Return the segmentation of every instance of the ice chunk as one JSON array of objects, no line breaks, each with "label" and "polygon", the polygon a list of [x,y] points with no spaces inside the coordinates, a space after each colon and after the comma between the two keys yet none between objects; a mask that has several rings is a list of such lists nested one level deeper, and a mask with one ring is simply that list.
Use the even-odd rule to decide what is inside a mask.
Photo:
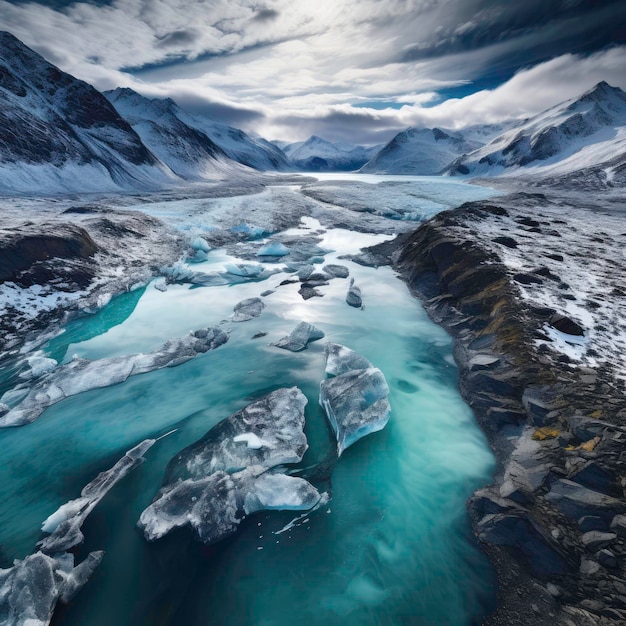
[{"label": "ice chunk", "polygon": [[78,591],[86,584],[103,559],[104,551],[95,551],[88,554],[86,558],[69,572],[65,573],[65,579],[64,584],[60,598],[61,602],[65,604],[69,603],[75,596]]},{"label": "ice chunk", "polygon": [[231,274],[244,277],[256,277],[265,272],[266,270],[262,265],[256,264],[232,264],[230,263],[225,265],[225,270]]},{"label": "ice chunk", "polygon": [[[253,465],[258,465],[268,468],[281,464],[299,462],[307,449],[307,441],[303,431],[305,420],[303,412],[308,400],[297,387],[279,389],[256,401],[220,422],[207,432],[204,437],[176,455],[168,465],[165,476],[166,483],[179,479],[204,477],[216,471],[221,470],[232,473]],[[266,443],[263,447],[252,448],[235,441],[236,437],[254,435]]]},{"label": "ice chunk", "polygon": [[328,264],[323,267],[323,271],[327,274],[334,277],[339,278],[347,278],[349,275],[349,270],[346,266],[333,264]]},{"label": "ice chunk", "polygon": [[247,515],[260,510],[309,510],[317,505],[320,500],[320,493],[307,481],[301,478],[278,473],[265,473],[254,481],[244,500],[244,509]]},{"label": "ice chunk", "polygon": [[128,451],[112,468],[99,474],[96,478],[83,488],[80,498],[71,501],[63,505],[54,513],[45,520],[42,526],[42,531],[52,533],[37,544],[42,552],[52,555],[69,550],[82,543],[84,538],[81,529],[82,525],[87,517],[108,491],[131,471],[145,460],[143,456],[154,444],[156,440],[152,439],[147,439]]},{"label": "ice chunk", "polygon": [[172,367],[185,362],[200,354],[219,347],[228,341],[228,335],[220,327],[211,327],[195,331],[184,337],[169,340],[154,352],[92,361],[77,358],[65,365],[59,366],[46,377],[33,386],[21,401],[0,418],[0,428],[21,425],[34,421],[50,406],[68,397],[90,390],[109,386],[123,382],[130,376],[148,372],[165,367]]},{"label": "ice chunk", "polygon": [[232,318],[232,322],[242,322],[250,320],[260,316],[265,306],[265,305],[261,299],[257,297],[258,298],[250,298],[242,301],[235,305],[234,310],[234,314]]},{"label": "ice chunk", "polygon": [[247,514],[264,509],[308,509],[318,503],[322,495],[304,479],[266,472],[279,465],[301,461],[307,446],[304,431],[304,408],[308,400],[296,387],[289,389],[280,389],[253,403],[216,425],[200,440],[177,455],[168,465],[163,487],[153,502],[142,514],[138,523],[148,540],[158,539],[178,527],[191,526],[203,543],[215,542],[234,532]]},{"label": "ice chunk", "polygon": [[289,335],[282,338],[272,345],[280,348],[296,352],[306,349],[308,343],[324,338],[324,333],[311,324],[304,322],[300,322]]},{"label": "ice chunk", "polygon": [[257,256],[275,256],[280,257],[285,256],[290,253],[290,249],[283,244],[279,242],[273,242],[267,244],[261,248],[257,251]]},{"label": "ice chunk", "polygon": [[42,352],[39,352],[26,359],[29,369],[24,372],[20,373],[20,377],[28,380],[38,378],[52,371],[58,364],[55,359],[45,357]]},{"label": "ice chunk", "polygon": [[326,349],[327,362],[326,369],[327,374],[337,376],[323,381],[320,385],[319,403],[324,409],[337,439],[338,455],[360,438],[384,428],[390,418],[390,408],[388,400],[389,388],[382,372],[352,350],[338,344],[327,344]]},{"label": "ice chunk", "polygon": [[360,288],[354,285],[354,281],[353,277],[350,281],[350,286],[346,296],[346,302],[351,306],[357,308],[362,308],[362,299],[361,292]]},{"label": "ice chunk", "polygon": [[325,373],[330,376],[337,376],[353,370],[366,369],[372,367],[371,363],[358,353],[340,344],[328,342],[325,346],[325,352],[326,360]]},{"label": "ice chunk", "polygon": [[3,626],[45,626],[50,623],[55,606],[59,600],[66,604],[87,581],[102,559],[104,552],[91,552],[84,561],[74,568],[74,556],[66,553],[53,557],[37,552],[20,561],[15,561],[13,567],[0,571],[0,616]]},{"label": "ice chunk", "polygon": [[197,237],[192,238],[190,242],[190,246],[193,250],[200,251],[207,253],[210,252],[211,249],[207,241],[203,238],[199,236],[195,236]]}]

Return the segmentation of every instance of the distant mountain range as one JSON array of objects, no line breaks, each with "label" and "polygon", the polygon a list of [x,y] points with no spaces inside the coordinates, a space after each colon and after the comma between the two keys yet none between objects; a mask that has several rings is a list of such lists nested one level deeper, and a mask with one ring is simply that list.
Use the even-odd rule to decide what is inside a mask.
[{"label": "distant mountain range", "polygon": [[253,171],[355,171],[390,174],[531,177],[535,183],[575,184],[590,187],[626,184],[626,93],[603,82],[576,99],[569,100],[527,120],[502,126],[484,125],[454,131],[442,128],[409,128],[397,134],[387,145],[369,147],[344,143],[332,143],[314,135],[302,143],[270,142],[201,115],[187,113],[171,99],[149,99],[129,89],[120,88],[102,94],[90,85],[63,72],[8,33],[0,31],[0,193],[55,193],[157,189],[190,181],[212,180]]},{"label": "distant mountain range", "polygon": [[180,177],[192,180],[204,179],[222,171],[225,159],[259,170],[292,170],[285,153],[267,140],[252,138],[241,130],[219,123],[202,115],[185,113],[172,99],[149,99],[128,88],[120,88],[103,93],[120,114],[127,120],[147,147],[164,163]]},{"label": "distant mountain range", "polygon": [[601,81],[592,89],[577,98],[569,100],[527,120],[484,145],[456,159],[447,169],[448,173],[478,176],[519,176],[568,181],[578,178],[590,183],[595,179],[597,183],[626,182],[626,92]]},{"label": "distant mountain range", "polygon": [[293,167],[300,170],[312,172],[337,171],[350,171],[357,170],[375,156],[383,145],[368,147],[347,143],[333,143],[314,135],[304,142],[287,143],[283,142],[275,142],[288,157]]},{"label": "distant mountain range", "polygon": [[466,139],[461,133],[437,128],[428,129],[424,128],[408,128],[398,134],[363,166],[360,171],[366,173],[389,174],[436,175],[440,173],[456,158],[483,145],[483,143]]},{"label": "distant mountain range", "polygon": [[457,132],[438,128],[430,129],[410,128],[398,134],[359,171],[371,173],[428,175],[441,174],[489,177],[496,176],[526,178],[537,184],[576,184],[589,187],[626,183],[626,93],[620,89],[601,82],[579,97],[560,104],[538,115],[508,127],[486,126],[467,128]]},{"label": "distant mountain range", "polygon": [[17,192],[42,191],[59,192],[83,190],[116,190],[129,187],[161,186],[175,180],[175,175],[149,151],[136,133],[101,93],[88,84],[62,72],[8,33],[2,32],[0,36],[0,192]]}]

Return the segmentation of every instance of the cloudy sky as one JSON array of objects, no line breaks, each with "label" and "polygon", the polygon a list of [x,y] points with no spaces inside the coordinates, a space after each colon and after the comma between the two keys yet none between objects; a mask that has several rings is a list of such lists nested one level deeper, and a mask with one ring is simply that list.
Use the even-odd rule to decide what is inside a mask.
[{"label": "cloudy sky", "polygon": [[442,126],[452,128],[530,115],[584,91],[603,79],[626,90],[626,2],[620,0],[98,0],[90,2],[0,0],[0,27],[11,32],[56,65],[103,90],[125,85],[152,97],[171,96],[184,107],[270,138],[296,140],[317,134],[332,140],[374,143],[385,141],[407,126]]}]

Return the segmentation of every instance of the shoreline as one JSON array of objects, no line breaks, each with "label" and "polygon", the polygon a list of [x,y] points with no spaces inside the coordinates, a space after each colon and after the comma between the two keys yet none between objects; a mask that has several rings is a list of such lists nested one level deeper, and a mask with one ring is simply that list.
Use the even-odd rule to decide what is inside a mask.
[{"label": "shoreline", "polygon": [[527,213],[544,201],[538,197],[529,202],[530,194],[514,194],[482,202],[474,202],[437,215],[392,247],[373,249],[393,266],[425,308],[432,320],[445,328],[454,339],[461,395],[472,409],[496,456],[497,466],[493,484],[477,491],[467,502],[476,538],[496,569],[499,585],[496,610],[485,620],[484,625],[610,624],[626,622],[626,588],[622,583],[624,571],[624,532],[620,525],[626,506],[621,476],[626,468],[620,452],[626,437],[626,404],[611,369],[600,363],[595,369],[580,364],[546,346],[545,325],[556,312],[550,306],[538,307],[523,297],[510,269],[493,247],[480,240],[481,224],[517,217],[516,212]]}]

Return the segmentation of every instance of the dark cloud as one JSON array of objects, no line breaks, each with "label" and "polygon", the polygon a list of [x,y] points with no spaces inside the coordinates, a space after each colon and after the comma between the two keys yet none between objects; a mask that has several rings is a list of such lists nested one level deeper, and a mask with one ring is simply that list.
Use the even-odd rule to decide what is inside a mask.
[{"label": "dark cloud", "polygon": [[200,35],[195,29],[185,29],[171,32],[158,38],[157,47],[175,47],[193,44],[199,39]]},{"label": "dark cloud", "polygon": [[280,14],[278,11],[271,9],[266,8],[258,11],[251,21],[260,22],[267,22],[272,21],[278,18]]},{"label": "dark cloud", "polygon": [[325,115],[315,118],[307,118],[295,115],[279,116],[274,120],[276,124],[292,130],[297,129],[299,135],[305,137],[315,134],[321,136],[330,141],[356,143],[368,145],[386,143],[405,127],[402,123],[375,115],[370,111],[358,111],[353,112],[331,111]]},{"label": "dark cloud", "polygon": [[246,127],[253,123],[261,121],[265,117],[263,113],[253,110],[222,103],[210,101],[194,94],[186,93],[177,94],[172,92],[171,96],[181,108],[191,113],[199,113],[207,116],[217,121],[240,127]]},{"label": "dark cloud", "polygon": [[457,2],[456,10],[442,18],[440,26],[428,37],[405,49],[400,60],[407,62],[420,61],[479,49],[498,44],[519,41],[521,46],[511,45],[511,67],[521,64],[517,57],[525,56],[527,64],[541,61],[568,52],[592,52],[625,40],[626,4],[623,0],[577,0],[527,0],[520,2],[481,0]]},{"label": "dark cloud", "polygon": [[[78,2],[78,1],[100,7],[104,6],[108,6],[112,4],[113,0],[47,0],[37,3],[56,10],[62,10]],[[10,4],[19,5],[27,4],[32,2],[32,0],[7,0]]]}]

